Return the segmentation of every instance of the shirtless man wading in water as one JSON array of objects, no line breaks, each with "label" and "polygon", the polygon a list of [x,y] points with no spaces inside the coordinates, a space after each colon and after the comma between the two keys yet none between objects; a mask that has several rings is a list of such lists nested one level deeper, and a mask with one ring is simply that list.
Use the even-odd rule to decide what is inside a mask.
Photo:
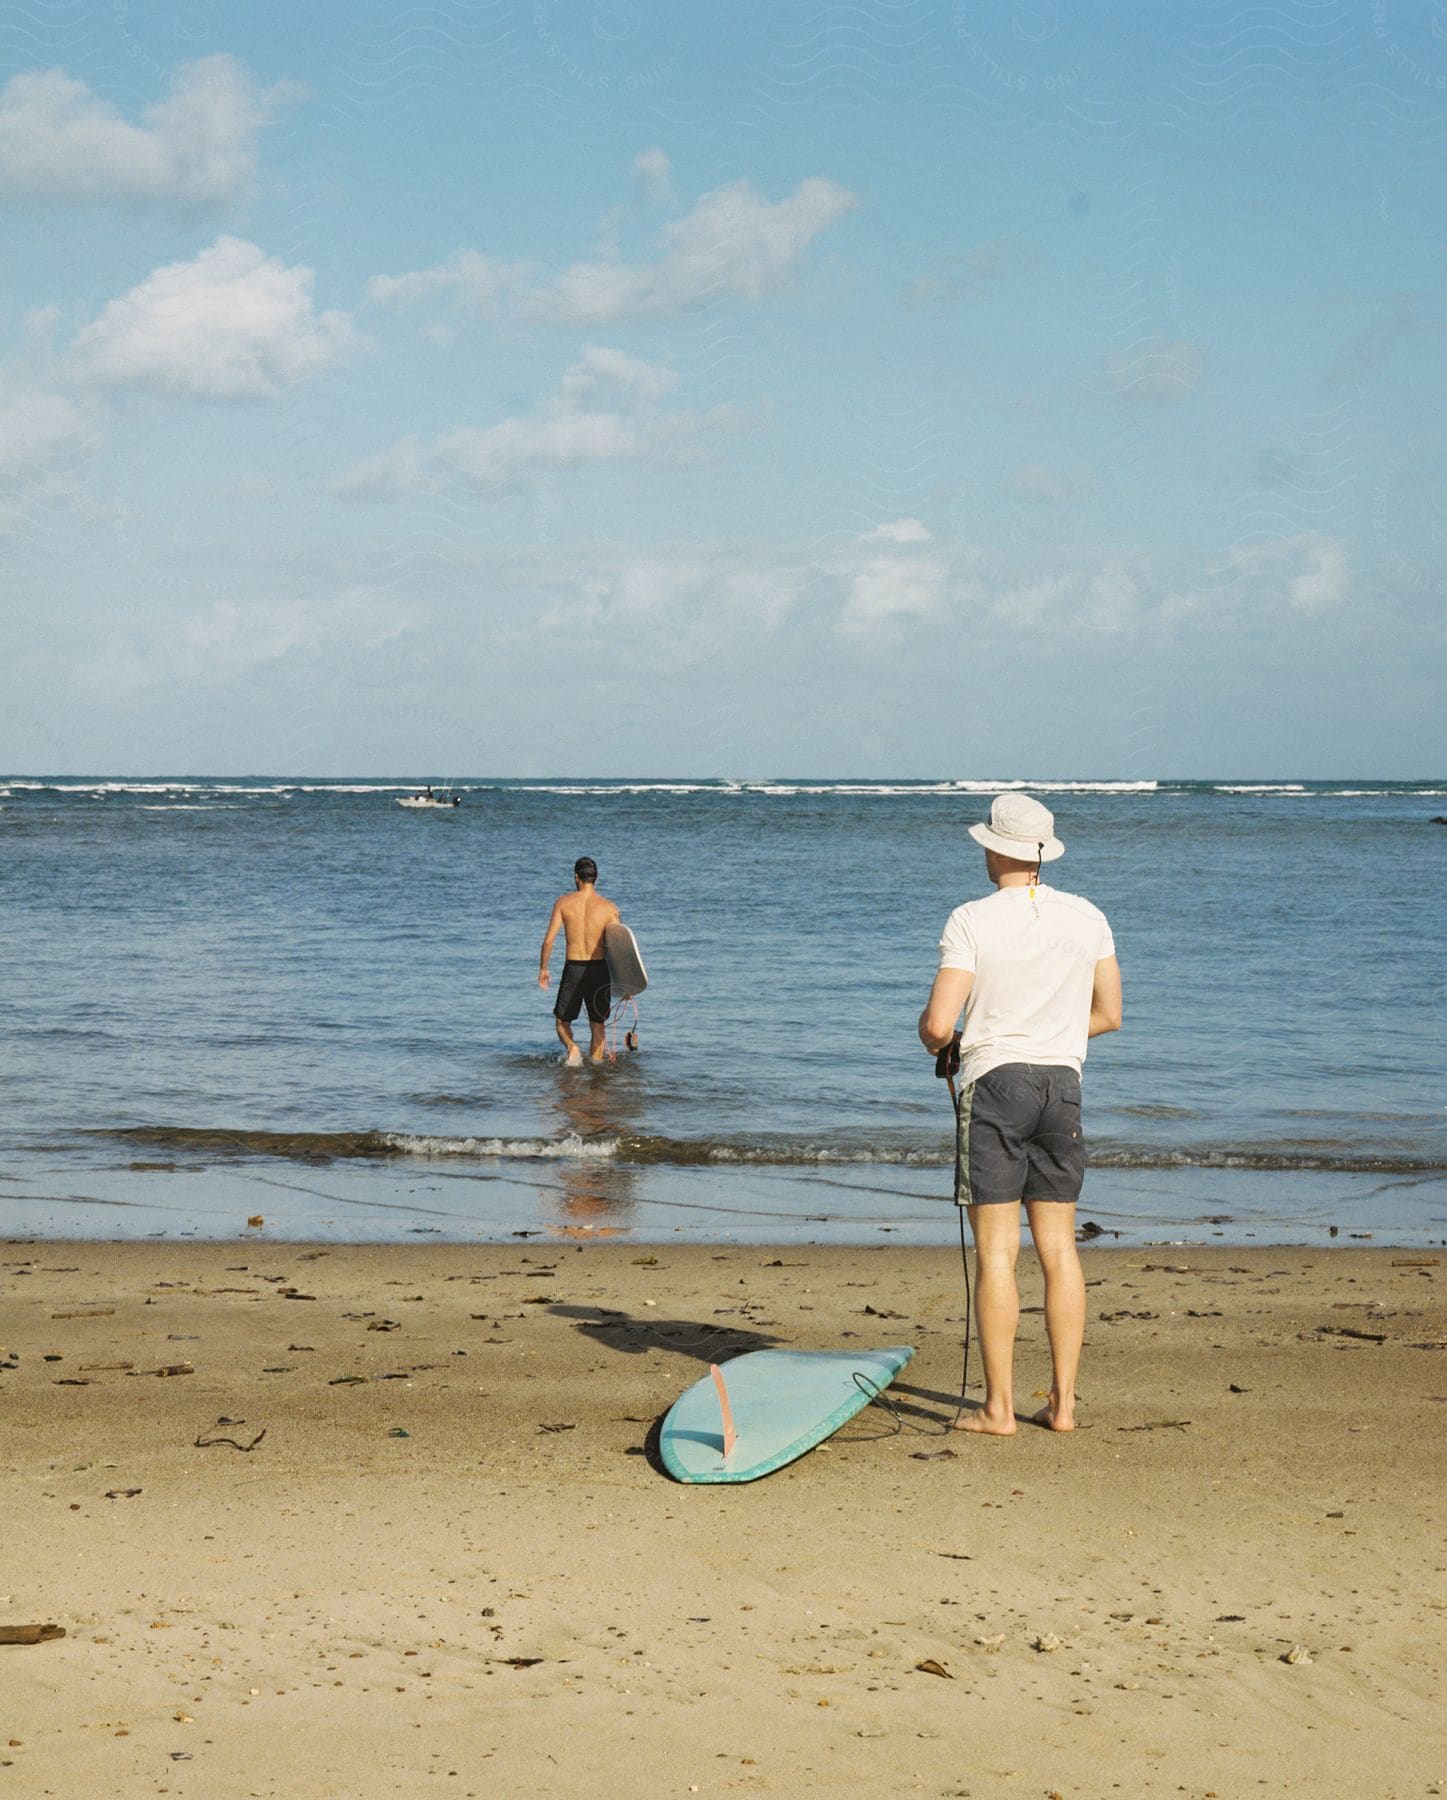
[{"label": "shirtless man wading in water", "polygon": [[604,1061],[607,1022],[612,1002],[603,944],[604,929],[620,918],[619,908],[596,890],[597,868],[592,858],[580,857],[574,866],[575,890],[556,899],[542,944],[538,985],[545,990],[550,986],[549,959],[560,928],[565,932],[566,959],[554,1007],[556,1033],[565,1048],[567,1066],[580,1067],[583,1059],[570,1027],[586,1004],[591,1036],[589,1060],[595,1064]]}]

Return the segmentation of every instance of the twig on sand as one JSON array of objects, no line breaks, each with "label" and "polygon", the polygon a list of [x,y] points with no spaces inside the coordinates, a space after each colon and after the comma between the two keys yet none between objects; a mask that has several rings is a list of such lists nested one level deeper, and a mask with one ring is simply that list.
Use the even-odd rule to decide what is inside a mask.
[{"label": "twig on sand", "polygon": [[218,1445],[225,1445],[246,1453],[255,1449],[266,1435],[266,1428],[263,1428],[249,1443],[242,1443],[228,1436],[210,1436],[198,1435],[194,1441],[195,1447],[210,1447]]},{"label": "twig on sand", "polygon": [[0,1626],[0,1645],[31,1645],[66,1636],[65,1628],[53,1623],[38,1623],[16,1626]]}]

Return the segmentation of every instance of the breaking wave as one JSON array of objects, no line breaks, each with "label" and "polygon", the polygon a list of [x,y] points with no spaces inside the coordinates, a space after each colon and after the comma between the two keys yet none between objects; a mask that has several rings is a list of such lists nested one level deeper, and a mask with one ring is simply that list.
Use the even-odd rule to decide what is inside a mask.
[{"label": "breaking wave", "polygon": [[[624,798],[657,796],[661,798],[911,798],[975,796],[1018,790],[1050,795],[1112,796],[1195,795],[1287,799],[1439,797],[1447,793],[1441,782],[1386,782],[1370,785],[1296,781],[1228,782],[1197,780],[945,777],[934,779],[626,779],[462,780],[442,785],[461,796]],[[79,802],[137,798],[180,811],[182,802],[224,799],[287,802],[303,797],[363,798],[400,795],[416,791],[419,781],[144,779],[0,777],[0,798],[34,799],[53,796]]]},{"label": "breaking wave", "polygon": [[[753,1166],[797,1167],[906,1166],[944,1168],[953,1161],[949,1141],[884,1143],[843,1136],[830,1142],[782,1137],[687,1139],[638,1134],[543,1137],[430,1134],[374,1130],[304,1132],[149,1125],[84,1133],[187,1156],[223,1159],[255,1157],[307,1162],[398,1159],[473,1161],[609,1162],[634,1166]],[[1447,1160],[1429,1155],[1363,1154],[1266,1144],[1210,1144],[1164,1147],[1111,1141],[1093,1146],[1089,1158],[1092,1169],[1143,1170],[1181,1169],[1427,1175],[1447,1169]]]}]

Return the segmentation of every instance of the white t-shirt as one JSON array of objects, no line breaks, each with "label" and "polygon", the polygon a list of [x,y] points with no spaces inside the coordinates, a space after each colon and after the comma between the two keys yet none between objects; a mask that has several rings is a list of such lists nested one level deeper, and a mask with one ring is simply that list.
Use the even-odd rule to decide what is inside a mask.
[{"label": "white t-shirt", "polygon": [[975,978],[965,1011],[961,1048],[963,1081],[974,1081],[996,1066],[1014,1062],[1070,1066],[1079,1072],[1085,1057],[1096,962],[1116,954],[1112,934],[1104,914],[1086,899],[1042,885],[1006,888],[958,907],[948,918],[940,944],[940,968],[972,971]]}]

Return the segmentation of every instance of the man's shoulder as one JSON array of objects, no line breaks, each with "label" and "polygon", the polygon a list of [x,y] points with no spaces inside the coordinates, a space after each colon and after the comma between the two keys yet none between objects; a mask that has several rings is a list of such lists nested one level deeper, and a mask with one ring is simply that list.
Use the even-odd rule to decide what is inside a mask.
[{"label": "man's shoulder", "polygon": [[981,903],[979,899],[963,902],[951,910],[947,921],[948,925],[959,925],[968,924]]},{"label": "man's shoulder", "polygon": [[1084,896],[1063,890],[1051,889],[1051,901],[1062,905],[1074,912],[1098,922],[1103,925],[1108,924],[1105,913],[1096,905]]},{"label": "man's shoulder", "polygon": [[997,905],[1004,896],[1002,890],[995,890],[988,894],[979,896],[963,902],[954,909],[950,917],[965,920],[972,920],[986,915],[993,910],[1001,910]]}]

